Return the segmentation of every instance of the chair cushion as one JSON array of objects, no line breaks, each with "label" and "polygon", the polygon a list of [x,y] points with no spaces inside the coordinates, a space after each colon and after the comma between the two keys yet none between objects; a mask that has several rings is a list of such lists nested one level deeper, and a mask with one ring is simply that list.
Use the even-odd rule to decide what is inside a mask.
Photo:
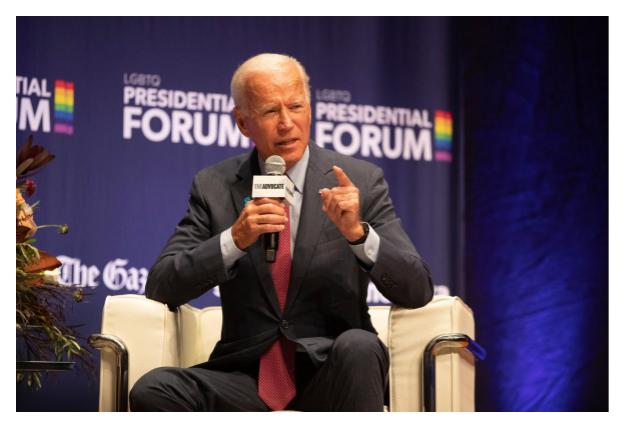
[{"label": "chair cushion", "polygon": [[221,307],[208,307],[201,309],[196,308],[187,304],[180,307],[179,315],[180,343],[180,366],[185,367],[189,367],[207,361],[212,350],[221,337],[222,316]]}]

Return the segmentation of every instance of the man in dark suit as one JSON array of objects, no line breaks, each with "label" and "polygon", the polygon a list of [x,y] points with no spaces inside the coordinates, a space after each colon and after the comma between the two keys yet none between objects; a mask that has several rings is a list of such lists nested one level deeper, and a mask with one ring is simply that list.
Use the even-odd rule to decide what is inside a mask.
[{"label": "man in dark suit", "polygon": [[[242,133],[253,141],[257,149],[206,168],[196,175],[191,190],[188,210],[150,272],[146,288],[148,297],[176,307],[220,285],[223,318],[222,335],[208,361],[191,368],[157,368],[144,375],[131,390],[131,410],[240,410],[245,411],[289,409],[328,411],[382,411],[389,362],[386,347],[380,342],[371,323],[366,302],[367,286],[370,278],[385,297],[396,304],[414,309],[430,302],[433,292],[429,271],[402,228],[391,202],[381,168],[310,144],[311,110],[308,77],[299,61],[284,55],[262,54],[245,61],[231,79],[235,119]],[[280,155],[286,162],[287,174],[296,187],[294,204],[290,207],[269,197],[249,201],[253,175],[261,174],[263,161],[272,155]],[[280,240],[277,259],[273,264],[265,262],[260,234],[279,231]]]}]

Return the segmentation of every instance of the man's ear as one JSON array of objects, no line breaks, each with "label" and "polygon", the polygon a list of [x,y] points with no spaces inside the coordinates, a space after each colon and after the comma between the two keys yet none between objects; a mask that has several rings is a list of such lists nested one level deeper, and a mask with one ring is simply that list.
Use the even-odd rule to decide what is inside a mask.
[{"label": "man's ear", "polygon": [[245,121],[245,118],[239,107],[235,107],[233,110],[233,115],[236,123],[239,129],[244,136],[250,138]]}]

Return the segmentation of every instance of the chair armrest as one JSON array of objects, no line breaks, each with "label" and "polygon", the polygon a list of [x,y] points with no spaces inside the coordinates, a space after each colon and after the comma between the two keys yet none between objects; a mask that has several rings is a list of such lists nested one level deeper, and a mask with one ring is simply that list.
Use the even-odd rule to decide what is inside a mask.
[{"label": "chair armrest", "polygon": [[[474,323],[472,311],[457,297],[437,296],[427,305],[418,309],[409,309],[393,306],[390,313],[388,332],[388,345],[390,356],[390,411],[424,411],[423,374],[424,353],[426,348],[434,338],[444,334],[459,333],[474,339]],[[454,352],[450,349],[441,351],[436,363],[436,399],[435,403],[437,411],[474,411],[474,379],[475,369],[472,356],[462,348]]]},{"label": "chair armrest", "polygon": [[107,353],[108,350],[114,353],[116,360],[116,372],[114,376],[115,381],[114,392],[115,398],[113,411],[126,411],[129,409],[128,404],[128,396],[129,366],[128,351],[126,346],[119,338],[112,335],[100,334],[92,334],[88,340],[91,346],[98,349],[103,353]]},{"label": "chair armrest", "polygon": [[476,360],[484,360],[486,357],[486,350],[479,344],[473,340],[468,335],[462,334],[448,334],[435,337],[425,348],[423,359],[423,377],[424,407],[425,411],[432,412],[436,411],[436,356],[447,349],[465,349],[470,352]]},{"label": "chair armrest", "polygon": [[[107,296],[103,309],[101,335],[93,338],[101,347],[99,411],[112,411],[125,404],[130,389],[140,377],[153,368],[164,366],[179,366],[178,347],[178,320],[176,312],[170,312],[166,305],[146,298],[140,295],[127,295]],[[125,373],[124,368],[118,369],[120,357],[114,350],[124,348],[128,351],[128,388],[123,389],[124,380],[120,379]],[[126,393],[117,395],[117,387]]]}]

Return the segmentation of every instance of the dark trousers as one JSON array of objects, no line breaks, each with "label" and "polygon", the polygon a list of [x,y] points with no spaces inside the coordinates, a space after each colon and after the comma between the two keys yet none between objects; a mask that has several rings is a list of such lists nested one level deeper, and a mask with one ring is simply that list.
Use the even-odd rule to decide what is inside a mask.
[{"label": "dark trousers", "polygon": [[[384,399],[389,363],[387,349],[375,334],[359,329],[352,329],[341,334],[335,341],[325,363],[319,368],[315,368],[306,353],[296,352],[296,398],[289,404],[288,409],[302,411],[383,411]],[[139,379],[130,392],[130,407],[132,411],[270,411],[258,395],[257,373],[251,372],[224,372],[195,367],[188,368],[163,367],[154,369]]]}]

